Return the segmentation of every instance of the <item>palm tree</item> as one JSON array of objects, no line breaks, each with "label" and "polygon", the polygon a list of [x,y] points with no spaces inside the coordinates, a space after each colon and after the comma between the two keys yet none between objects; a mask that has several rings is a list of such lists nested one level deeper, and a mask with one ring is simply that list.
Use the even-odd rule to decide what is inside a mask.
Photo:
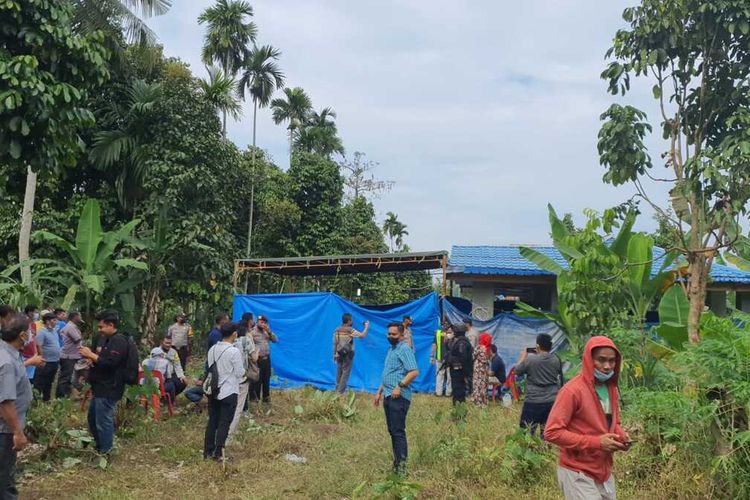
[{"label": "palm tree", "polygon": [[152,116],[151,111],[161,97],[161,86],[157,83],[147,83],[142,80],[135,80],[128,91],[128,98],[125,108],[121,108],[114,103],[108,113],[108,122],[121,124],[116,129],[99,131],[95,134],[93,145],[89,153],[92,163],[104,170],[114,169],[117,173],[115,184],[118,199],[123,209],[128,209],[137,199],[147,171],[148,165],[143,145],[147,142]]},{"label": "palm tree", "polygon": [[289,132],[290,150],[290,165],[291,163],[291,157],[294,146],[295,133],[304,125],[312,109],[312,103],[309,97],[301,87],[283,89],[287,100],[280,98],[274,99],[271,103],[273,122],[279,124],[283,122],[289,122],[288,128]]},{"label": "palm tree", "polygon": [[[165,14],[171,6],[172,0],[78,0],[74,2],[76,8],[74,20],[75,31],[82,33],[89,33],[100,30],[104,32],[107,40],[114,41],[115,48],[120,49],[122,48],[117,41],[120,37],[117,31],[121,27],[127,42],[153,45],[156,40],[156,35],[146,24],[143,19]],[[116,36],[106,36],[111,34]]]},{"label": "palm tree", "polygon": [[326,107],[319,113],[314,111],[309,114],[307,118],[304,126],[300,131],[296,141],[297,148],[304,151],[317,153],[330,159],[333,153],[345,154],[345,150],[342,142],[338,136],[336,124],[331,118],[336,118],[336,113],[330,108]]},{"label": "palm tree", "polygon": [[231,77],[215,66],[208,67],[209,79],[199,79],[199,86],[205,98],[217,113],[227,114],[236,120],[242,115],[242,108],[238,101],[238,90],[236,81]]},{"label": "palm tree", "polygon": [[[389,238],[390,243],[389,246],[391,253],[396,249],[401,249],[403,245],[403,236],[410,234],[406,230],[407,226],[399,221],[398,222],[397,215],[392,212],[387,212],[386,219],[383,224],[383,231]],[[394,239],[395,241],[395,249],[394,246]]]},{"label": "palm tree", "polygon": [[254,202],[255,174],[257,115],[258,107],[265,107],[269,104],[271,97],[276,90],[284,86],[284,75],[276,63],[282,52],[269,45],[259,47],[253,47],[243,65],[243,73],[239,85],[240,94],[244,100],[245,88],[249,91],[253,101],[253,129],[252,152],[252,165],[253,179],[251,186],[247,248],[247,257],[250,257],[252,237]]},{"label": "palm tree", "polygon": [[[205,64],[209,65],[214,62],[220,66],[226,75],[235,77],[250,53],[249,46],[254,43],[257,35],[257,28],[254,22],[246,20],[253,16],[253,9],[248,2],[241,0],[217,0],[216,5],[208,8],[198,17],[199,24],[207,24],[207,31],[202,51],[202,58]],[[223,135],[226,136],[226,112],[223,112],[222,129]]]}]

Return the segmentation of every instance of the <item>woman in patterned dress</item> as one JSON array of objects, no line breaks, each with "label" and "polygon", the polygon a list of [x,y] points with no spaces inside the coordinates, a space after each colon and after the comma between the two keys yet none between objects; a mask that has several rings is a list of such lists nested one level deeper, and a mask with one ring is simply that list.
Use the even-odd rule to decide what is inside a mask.
[{"label": "woman in patterned dress", "polygon": [[489,361],[490,357],[492,338],[488,333],[485,332],[480,335],[478,344],[474,351],[473,389],[472,394],[472,399],[473,403],[479,406],[487,405],[488,398]]}]

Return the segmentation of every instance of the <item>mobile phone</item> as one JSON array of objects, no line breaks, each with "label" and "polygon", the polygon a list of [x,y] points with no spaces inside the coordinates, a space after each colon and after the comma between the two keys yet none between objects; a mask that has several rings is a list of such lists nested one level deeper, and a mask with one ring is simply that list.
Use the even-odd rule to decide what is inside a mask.
[{"label": "mobile phone", "polygon": [[526,349],[526,352],[530,354],[536,354],[536,347],[530,347]]}]

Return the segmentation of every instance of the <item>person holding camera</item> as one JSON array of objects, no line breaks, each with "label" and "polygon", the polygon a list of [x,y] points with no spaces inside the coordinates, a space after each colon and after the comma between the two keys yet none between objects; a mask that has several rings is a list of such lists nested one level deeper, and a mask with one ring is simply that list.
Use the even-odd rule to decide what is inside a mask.
[{"label": "person holding camera", "polygon": [[526,394],[520,420],[520,427],[530,429],[531,433],[535,433],[537,426],[543,431],[556,397],[563,383],[561,359],[555,354],[551,353],[552,347],[552,337],[547,334],[539,334],[536,338],[536,347],[527,349],[522,352],[519,360],[515,367],[516,376],[526,376]]},{"label": "person holding camera", "polygon": [[369,322],[365,321],[362,333],[353,328],[353,319],[351,313],[345,313],[342,317],[342,325],[337,328],[334,332],[333,339],[333,357],[334,361],[337,365],[336,382],[336,393],[343,394],[346,390],[353,363],[354,353],[354,338],[365,338],[369,329]]}]

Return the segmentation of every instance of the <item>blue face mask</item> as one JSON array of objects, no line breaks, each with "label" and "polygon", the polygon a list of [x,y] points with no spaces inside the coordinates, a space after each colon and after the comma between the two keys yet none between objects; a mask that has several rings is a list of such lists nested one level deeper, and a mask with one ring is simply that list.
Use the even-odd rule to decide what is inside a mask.
[{"label": "blue face mask", "polygon": [[605,382],[609,380],[613,377],[615,372],[614,371],[607,373],[602,372],[595,368],[594,370],[594,374],[595,378],[598,382]]}]

